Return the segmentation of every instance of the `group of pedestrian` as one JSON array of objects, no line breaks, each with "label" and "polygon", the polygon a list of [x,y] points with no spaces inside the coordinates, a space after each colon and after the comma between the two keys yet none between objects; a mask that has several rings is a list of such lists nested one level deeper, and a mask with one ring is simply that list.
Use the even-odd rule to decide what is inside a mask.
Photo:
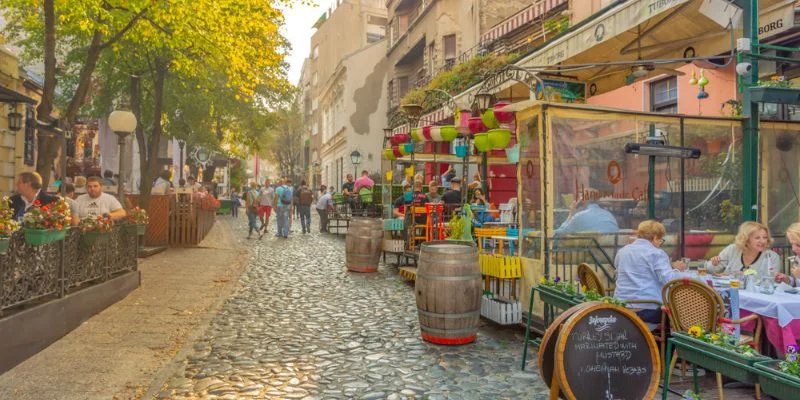
[{"label": "group of pedestrian", "polygon": [[[248,219],[248,239],[252,238],[253,233],[257,233],[260,240],[267,232],[271,215],[275,210],[276,228],[276,237],[288,238],[291,231],[292,216],[297,215],[300,221],[302,233],[310,233],[310,208],[314,201],[313,191],[308,187],[305,181],[301,181],[297,188],[293,187],[291,178],[280,179],[273,185],[268,178],[261,187],[255,182],[251,182],[249,189],[245,191],[243,198]],[[238,203],[238,195],[232,190],[231,199]]]}]

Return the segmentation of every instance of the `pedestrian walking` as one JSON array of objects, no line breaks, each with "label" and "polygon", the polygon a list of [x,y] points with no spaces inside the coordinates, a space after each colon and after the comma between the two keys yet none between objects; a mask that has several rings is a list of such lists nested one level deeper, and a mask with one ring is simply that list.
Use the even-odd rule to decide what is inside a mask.
[{"label": "pedestrian walking", "polygon": [[230,194],[230,199],[232,204],[231,207],[231,216],[234,218],[238,218],[238,209],[240,206],[240,198],[235,188],[232,188]]},{"label": "pedestrian walking", "polygon": [[313,201],[313,191],[309,188],[303,179],[300,184],[297,194],[297,206],[302,229],[302,233],[310,233],[310,208]]},{"label": "pedestrian walking", "polygon": [[320,233],[328,233],[328,220],[329,210],[333,208],[332,193],[328,191],[326,185],[321,185],[320,190],[320,196],[318,200],[316,205],[316,209],[319,215],[320,219]]},{"label": "pedestrian walking", "polygon": [[259,237],[260,240],[267,231],[269,222],[269,221],[274,204],[274,200],[275,194],[274,190],[270,185],[269,179],[266,179],[258,197],[259,211],[259,216],[261,223],[261,227]]},{"label": "pedestrian walking", "polygon": [[251,182],[249,191],[247,191],[245,196],[246,214],[248,218],[248,239],[250,239],[254,231],[258,232],[257,220],[258,216],[257,196],[256,189],[257,185],[255,182]]},{"label": "pedestrian walking", "polygon": [[293,202],[293,192],[291,179],[287,179],[284,180],[282,185],[275,189],[275,203],[277,223],[277,236],[279,237],[288,238],[290,227],[290,220]]}]

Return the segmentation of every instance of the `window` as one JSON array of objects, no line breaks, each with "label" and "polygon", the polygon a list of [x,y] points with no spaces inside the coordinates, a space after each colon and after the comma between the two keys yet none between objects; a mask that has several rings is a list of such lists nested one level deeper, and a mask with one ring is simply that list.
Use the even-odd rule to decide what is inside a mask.
[{"label": "window", "polygon": [[448,35],[443,37],[444,49],[444,56],[445,64],[449,64],[455,61],[456,55],[456,34],[451,34],[453,35]]},{"label": "window", "polygon": [[677,77],[673,76],[665,79],[650,83],[650,97],[651,111],[665,113],[678,113],[677,94]]},{"label": "window", "polygon": [[316,72],[314,72],[312,79],[312,83],[313,85],[317,85],[318,83],[318,73]]},{"label": "window", "polygon": [[318,57],[319,53],[319,46],[317,45],[318,46],[314,46],[312,53],[312,59],[316,59]]},{"label": "window", "polygon": [[435,42],[431,42],[428,46],[428,57],[427,61],[428,67],[428,76],[432,77],[434,76],[436,60]]},{"label": "window", "polygon": [[367,33],[366,37],[367,39],[367,43],[373,43],[379,41],[384,38],[384,35],[373,33]]},{"label": "window", "polygon": [[408,76],[403,76],[405,77],[398,77],[397,79],[397,83],[398,91],[397,89],[398,97],[401,98],[408,92],[409,88],[409,80]]}]

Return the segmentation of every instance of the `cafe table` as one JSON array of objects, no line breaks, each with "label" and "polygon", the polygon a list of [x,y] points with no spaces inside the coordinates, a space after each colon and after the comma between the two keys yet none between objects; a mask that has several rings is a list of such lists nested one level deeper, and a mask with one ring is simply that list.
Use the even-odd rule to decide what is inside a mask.
[{"label": "cafe table", "polygon": [[[775,347],[778,353],[782,355],[789,344],[795,344],[800,337],[800,289],[797,294],[784,292],[788,285],[780,284],[773,294],[768,294],[740,289],[739,294],[740,316],[744,317],[754,313],[761,317],[768,341]],[[692,278],[703,281],[711,279],[710,275],[701,277],[691,271],[685,274]],[[755,322],[751,321],[742,325],[746,329],[753,329]]]},{"label": "cafe table", "polygon": [[516,236],[491,236],[488,238],[497,242],[497,254],[503,255],[504,242],[508,242],[509,246],[509,255],[513,256],[515,252],[515,244],[520,238]]}]

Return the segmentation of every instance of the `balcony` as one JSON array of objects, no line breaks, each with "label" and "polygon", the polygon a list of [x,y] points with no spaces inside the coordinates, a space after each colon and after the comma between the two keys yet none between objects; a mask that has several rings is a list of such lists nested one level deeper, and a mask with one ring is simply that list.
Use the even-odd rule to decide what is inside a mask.
[{"label": "balcony", "polygon": [[400,0],[394,10],[390,15],[389,39],[388,53],[392,52],[397,44],[406,37],[408,32],[412,31],[417,24],[422,20],[436,0]]}]

